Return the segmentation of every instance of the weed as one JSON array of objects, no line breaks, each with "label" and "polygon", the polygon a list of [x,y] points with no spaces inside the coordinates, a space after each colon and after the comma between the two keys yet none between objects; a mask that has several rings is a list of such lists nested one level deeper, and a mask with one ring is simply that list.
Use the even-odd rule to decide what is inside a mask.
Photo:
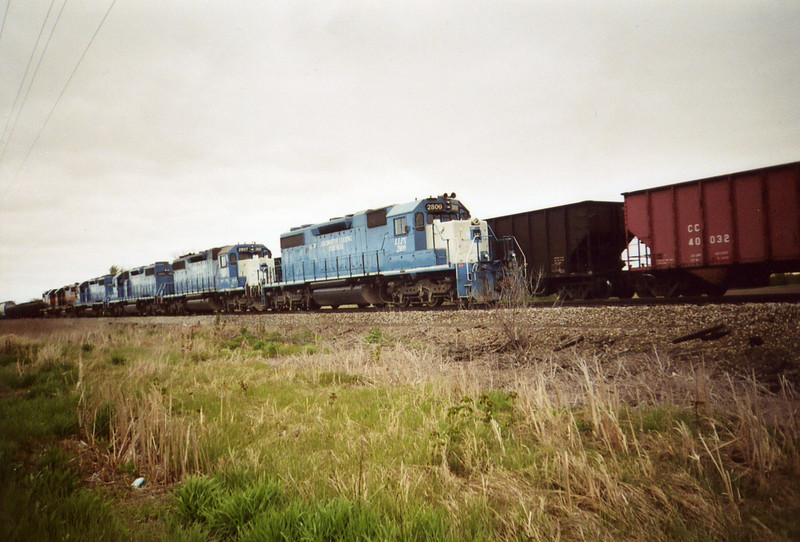
[{"label": "weed", "polygon": [[0,366],[5,366],[11,364],[27,365],[36,360],[37,354],[41,347],[39,344],[22,342],[12,337],[4,338],[0,350]]},{"label": "weed", "polygon": [[368,335],[365,340],[367,344],[374,344],[381,345],[385,343],[386,339],[379,327],[375,327],[370,330]]},{"label": "weed", "polygon": [[303,332],[293,335],[288,341],[279,332],[265,333],[259,336],[243,327],[238,335],[224,344],[227,349],[250,353],[269,358],[273,358],[284,355],[301,354],[311,355],[317,352],[317,348],[312,343],[316,340],[312,332]]},{"label": "weed", "polygon": [[51,441],[78,433],[79,426],[76,411],[77,399],[71,396],[48,397],[41,396],[25,399],[14,398],[0,402],[0,433],[6,439],[25,442],[33,440]]},{"label": "weed", "polygon": [[177,515],[184,523],[205,523],[211,513],[218,505],[222,496],[222,488],[216,480],[205,477],[191,477],[175,491],[175,496]]},{"label": "weed", "polygon": [[100,438],[108,441],[112,439],[111,426],[111,421],[114,414],[114,405],[110,402],[103,402],[100,406],[94,413],[91,434],[96,438]]},{"label": "weed", "polygon": [[117,469],[119,472],[131,475],[138,475],[139,471],[133,461],[127,461],[117,466]]},{"label": "weed", "polygon": [[97,494],[80,488],[69,457],[57,448],[51,448],[37,459],[30,474],[24,474],[22,469],[11,470],[5,477],[5,483],[0,486],[0,538],[6,540],[117,540],[134,538],[111,505]]},{"label": "weed", "polygon": [[383,351],[382,345],[378,344],[370,353],[370,359],[373,364],[380,364],[382,356],[382,349]]},{"label": "weed", "polygon": [[113,365],[118,366],[124,365],[127,361],[127,358],[123,354],[119,353],[113,353],[109,359],[109,363]]},{"label": "weed", "polygon": [[[495,405],[490,394],[482,394],[477,402],[469,397],[464,397],[459,403],[448,408],[445,421],[433,435],[435,439],[434,450],[434,462],[442,462],[447,465],[449,471],[460,476],[467,476],[475,470],[482,470],[487,467],[498,444],[502,449],[503,441],[500,426],[494,417]],[[509,396],[504,396],[501,391],[493,394],[504,400],[501,404],[501,412],[506,413],[510,410]]]}]

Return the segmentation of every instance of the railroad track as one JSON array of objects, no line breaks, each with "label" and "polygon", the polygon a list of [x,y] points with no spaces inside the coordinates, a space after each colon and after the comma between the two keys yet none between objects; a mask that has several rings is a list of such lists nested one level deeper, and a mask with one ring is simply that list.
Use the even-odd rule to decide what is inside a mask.
[{"label": "railroad track", "polygon": [[[709,305],[727,305],[775,303],[800,303],[800,291],[783,292],[735,293],[722,296],[702,296],[662,298],[639,298],[623,299],[617,298],[585,300],[535,300],[527,305],[530,308],[579,307],[590,307],[663,306],[686,305],[698,306]],[[335,313],[384,312],[449,311],[470,309],[454,304],[446,304],[433,308],[414,306],[405,308],[391,307],[382,309],[349,307],[345,306],[334,310],[327,308],[319,309],[318,313]]]}]

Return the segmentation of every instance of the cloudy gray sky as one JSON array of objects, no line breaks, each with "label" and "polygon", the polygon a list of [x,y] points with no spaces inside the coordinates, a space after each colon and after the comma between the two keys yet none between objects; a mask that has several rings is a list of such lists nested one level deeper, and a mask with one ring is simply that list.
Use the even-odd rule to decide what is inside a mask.
[{"label": "cloudy gray sky", "polygon": [[0,43],[0,121],[5,127],[0,164],[0,300],[26,301],[46,290],[106,273],[110,265],[136,266],[227,243],[259,241],[278,252],[278,235],[292,226],[453,190],[477,217],[489,217],[589,199],[621,200],[620,192],[800,160],[800,1],[778,1],[436,2],[397,1],[257,2],[117,0],[79,66],[79,60],[112,0],[71,1],[65,5],[29,90],[27,86],[63,1],[40,0],[0,0],[0,13],[8,7]]}]

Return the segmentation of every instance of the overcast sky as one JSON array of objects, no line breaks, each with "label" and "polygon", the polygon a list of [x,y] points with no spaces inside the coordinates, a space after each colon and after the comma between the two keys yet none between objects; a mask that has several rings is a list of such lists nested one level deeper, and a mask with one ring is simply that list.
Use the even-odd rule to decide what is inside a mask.
[{"label": "overcast sky", "polygon": [[11,0],[0,40],[0,122],[6,127],[0,162],[0,300],[27,301],[48,289],[105,274],[111,264],[133,267],[220,245],[251,241],[265,243],[277,256],[279,235],[293,226],[444,192],[455,192],[474,215],[484,218],[590,199],[619,200],[625,191],[800,160],[800,1],[699,2],[425,1],[258,2],[117,0],[79,66],[79,60],[112,0],[71,1],[64,8],[29,91],[27,87],[63,0],[46,1]]}]

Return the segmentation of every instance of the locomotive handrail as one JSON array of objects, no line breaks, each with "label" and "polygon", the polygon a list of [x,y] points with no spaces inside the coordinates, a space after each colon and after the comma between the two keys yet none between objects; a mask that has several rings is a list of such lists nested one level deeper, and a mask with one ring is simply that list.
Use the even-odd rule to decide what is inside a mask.
[{"label": "locomotive handrail", "polygon": [[494,240],[500,243],[504,244],[512,240],[522,258],[522,268],[527,271],[527,258],[523,250],[515,236],[505,236],[502,238],[497,237],[497,236],[489,224],[487,222],[487,227],[489,232]]},{"label": "locomotive handrail", "polygon": [[290,284],[301,281],[306,282],[311,281],[337,279],[356,277],[367,277],[381,272],[380,256],[385,251],[375,250],[377,251],[359,252],[361,261],[359,267],[358,260],[354,260],[353,254],[336,256],[317,260],[310,260],[310,271],[306,274],[306,260],[287,265],[282,262],[276,265],[276,270],[281,270],[283,277],[282,282]]}]

